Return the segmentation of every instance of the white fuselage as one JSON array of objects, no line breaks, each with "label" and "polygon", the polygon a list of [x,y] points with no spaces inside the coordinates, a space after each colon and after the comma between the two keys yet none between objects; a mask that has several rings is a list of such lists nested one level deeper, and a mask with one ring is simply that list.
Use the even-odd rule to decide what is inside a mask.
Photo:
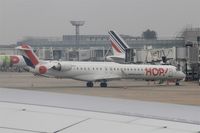
[{"label": "white fuselage", "polygon": [[63,70],[59,71],[52,69],[48,69],[48,70],[44,75],[46,76],[58,78],[69,78],[86,81],[93,81],[110,80],[127,78],[134,79],[156,80],[178,79],[182,79],[186,76],[183,72],[179,71],[176,70],[176,67],[168,65],[151,65],[121,64],[116,63],[112,62],[81,62],[59,61],[60,65],[61,64],[62,69]]}]

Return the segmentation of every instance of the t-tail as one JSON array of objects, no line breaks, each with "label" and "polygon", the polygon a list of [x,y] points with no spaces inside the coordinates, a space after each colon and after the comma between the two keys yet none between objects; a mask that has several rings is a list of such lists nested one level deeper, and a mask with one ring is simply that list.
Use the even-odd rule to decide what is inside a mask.
[{"label": "t-tail", "polygon": [[35,66],[39,64],[40,61],[39,60],[35,53],[34,53],[32,49],[29,45],[25,44],[21,44],[23,45],[17,47],[17,49],[21,50],[22,51],[22,55],[27,65],[33,68],[35,68]]},{"label": "t-tail", "polygon": [[125,55],[125,52],[128,47],[129,49],[129,47],[125,41],[119,36],[121,35],[118,35],[115,31],[111,30],[108,32],[110,37],[113,53],[116,57],[117,56],[123,54]]}]

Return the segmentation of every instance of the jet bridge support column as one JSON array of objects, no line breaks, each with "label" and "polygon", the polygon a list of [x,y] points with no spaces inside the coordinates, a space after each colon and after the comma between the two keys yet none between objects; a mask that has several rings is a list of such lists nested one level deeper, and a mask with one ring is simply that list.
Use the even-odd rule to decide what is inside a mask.
[{"label": "jet bridge support column", "polygon": [[135,53],[133,48],[128,48],[127,50],[126,48],[125,59],[125,63],[134,63],[134,59]]}]

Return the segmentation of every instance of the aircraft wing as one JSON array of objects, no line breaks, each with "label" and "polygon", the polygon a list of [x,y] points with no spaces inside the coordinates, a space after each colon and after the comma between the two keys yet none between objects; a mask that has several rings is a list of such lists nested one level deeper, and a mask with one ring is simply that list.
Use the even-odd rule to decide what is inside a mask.
[{"label": "aircraft wing", "polygon": [[92,79],[94,81],[98,81],[107,79],[105,80],[112,80],[121,79],[121,76],[114,74],[95,74],[97,75],[91,74],[83,74],[85,75],[81,75],[75,76],[74,80],[75,79],[80,79],[84,80],[88,81],[86,80],[90,81]]},{"label": "aircraft wing", "polygon": [[122,56],[117,57],[119,56],[108,56],[107,59],[109,61],[113,61],[119,63],[125,63],[125,57],[120,57]]},{"label": "aircraft wing", "polygon": [[145,102],[139,101],[97,97],[91,96],[71,95],[67,94],[44,92],[25,90],[10,89],[0,88],[0,132],[5,133],[38,133],[42,132],[67,133],[130,133],[136,132],[139,133],[198,133],[200,130],[200,106],[192,106],[151,102]]}]

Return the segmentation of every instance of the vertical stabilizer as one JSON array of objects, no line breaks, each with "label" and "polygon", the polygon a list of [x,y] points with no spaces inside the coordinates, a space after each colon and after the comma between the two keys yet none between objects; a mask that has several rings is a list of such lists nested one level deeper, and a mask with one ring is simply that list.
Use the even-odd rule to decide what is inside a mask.
[{"label": "vertical stabilizer", "polygon": [[29,45],[25,44],[21,44],[23,45],[17,47],[17,49],[21,50],[22,51],[22,55],[27,65],[33,68],[35,68],[36,65],[39,64],[39,60],[35,53],[34,53],[32,49]]},{"label": "vertical stabilizer", "polygon": [[113,53],[114,55],[118,56],[122,54],[125,54],[126,49],[129,48],[129,47],[125,41],[119,36],[121,35],[118,35],[115,31],[111,30],[108,32],[110,37]]}]

